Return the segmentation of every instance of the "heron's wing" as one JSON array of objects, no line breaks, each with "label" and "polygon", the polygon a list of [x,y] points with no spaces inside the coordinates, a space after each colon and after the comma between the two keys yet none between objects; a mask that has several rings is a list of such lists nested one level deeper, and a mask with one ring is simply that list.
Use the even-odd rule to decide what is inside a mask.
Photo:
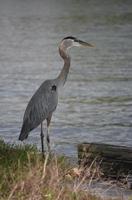
[{"label": "heron's wing", "polygon": [[[23,120],[23,124],[21,132],[19,139],[23,140],[24,137],[24,140],[28,135],[28,133],[39,125],[44,119],[48,118],[49,114],[50,116],[56,108],[58,101],[58,97],[57,90],[56,86],[53,81],[49,80],[43,83],[33,96],[29,102],[26,109]],[[21,136],[23,135],[23,137]]]}]

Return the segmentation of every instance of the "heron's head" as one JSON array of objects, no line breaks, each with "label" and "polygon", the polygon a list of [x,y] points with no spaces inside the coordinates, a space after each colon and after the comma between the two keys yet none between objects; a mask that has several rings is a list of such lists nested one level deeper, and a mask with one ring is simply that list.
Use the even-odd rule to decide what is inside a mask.
[{"label": "heron's head", "polygon": [[67,36],[69,37],[65,37],[61,42],[60,47],[66,50],[67,49],[68,49],[75,46],[76,47],[93,47],[95,46],[91,44],[83,41],[71,36]]}]

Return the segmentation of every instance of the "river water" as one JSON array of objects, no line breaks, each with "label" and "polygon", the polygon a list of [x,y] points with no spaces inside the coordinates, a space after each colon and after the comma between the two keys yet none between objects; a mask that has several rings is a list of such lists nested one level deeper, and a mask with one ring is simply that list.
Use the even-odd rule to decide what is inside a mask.
[{"label": "river water", "polygon": [[[57,76],[63,65],[63,63],[58,53],[58,45],[62,38],[71,35],[88,42],[94,43],[97,47],[89,49],[74,48],[70,50],[72,60],[71,67],[67,82],[60,94],[58,107],[53,116],[50,131],[52,148],[59,152],[72,156],[76,156],[76,147],[78,143],[85,142],[102,142],[128,146],[132,146],[132,8],[132,0],[113,0],[109,1],[101,0],[69,0],[65,1],[61,0],[48,1],[40,0],[0,0],[0,135],[5,141],[17,143],[23,116],[27,103],[40,84],[46,79],[53,78]],[[40,147],[39,127],[30,134],[26,142],[36,144]]]}]

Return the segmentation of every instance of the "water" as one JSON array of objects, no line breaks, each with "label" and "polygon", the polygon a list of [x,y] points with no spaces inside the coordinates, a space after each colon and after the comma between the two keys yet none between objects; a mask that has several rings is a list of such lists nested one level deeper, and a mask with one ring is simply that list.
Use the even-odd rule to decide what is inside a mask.
[{"label": "water", "polygon": [[[12,142],[17,142],[22,122],[24,111],[31,96],[45,79],[53,78],[57,76],[63,65],[61,58],[59,56],[57,46],[62,38],[70,35],[77,36],[78,38],[95,44],[97,48],[91,49],[83,49],[75,48],[70,51],[72,58],[72,62],[69,76],[66,84],[61,92],[57,109],[53,116],[51,126],[50,132],[53,149],[70,156],[76,156],[76,147],[78,143],[85,142],[102,142],[128,146],[132,146],[132,23],[131,0],[118,0],[106,1],[102,0],[82,1],[72,0],[64,1],[60,0],[56,1],[28,0],[23,1],[17,0],[1,0],[0,3],[0,135],[5,141]],[[36,144],[40,147],[39,128],[30,134],[26,142]]]}]

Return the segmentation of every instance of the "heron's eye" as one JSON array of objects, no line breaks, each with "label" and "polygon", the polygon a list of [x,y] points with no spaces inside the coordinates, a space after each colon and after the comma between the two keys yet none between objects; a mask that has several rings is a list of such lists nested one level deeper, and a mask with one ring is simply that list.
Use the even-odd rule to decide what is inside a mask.
[{"label": "heron's eye", "polygon": [[57,88],[56,85],[53,85],[51,89],[52,91],[56,91]]}]

